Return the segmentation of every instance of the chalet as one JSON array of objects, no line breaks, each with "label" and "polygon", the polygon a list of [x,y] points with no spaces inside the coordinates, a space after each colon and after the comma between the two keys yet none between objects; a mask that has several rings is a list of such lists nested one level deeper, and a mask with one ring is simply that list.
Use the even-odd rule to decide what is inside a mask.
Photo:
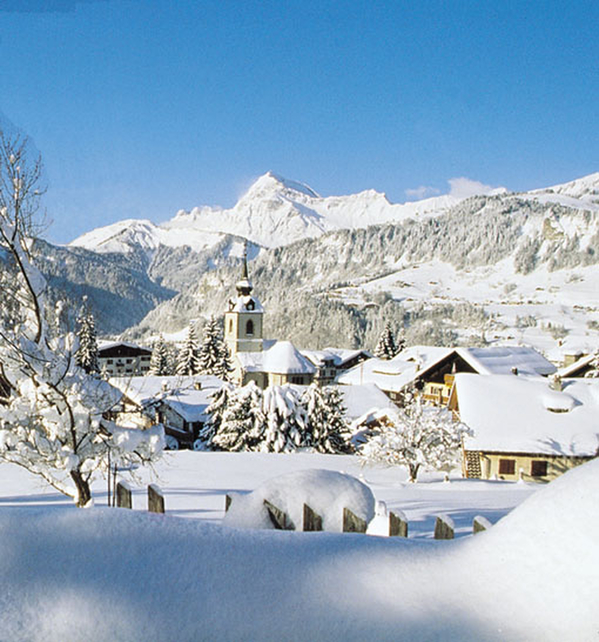
[{"label": "chalet", "polygon": [[105,372],[109,376],[137,376],[147,374],[150,368],[150,363],[152,354],[151,350],[132,343],[122,342],[105,342],[100,345],[98,349],[98,361],[101,372]]},{"label": "chalet", "polygon": [[338,383],[346,385],[369,382],[375,384],[397,403],[401,403],[403,391],[410,386],[415,386],[420,390],[427,401],[440,405],[446,405],[449,399],[453,384],[455,374],[461,372],[485,375],[519,372],[523,374],[546,376],[556,372],[555,366],[532,348],[515,346],[475,348],[448,348],[424,346],[413,346],[403,351],[393,359],[387,361],[373,358],[339,376]]},{"label": "chalet", "polygon": [[478,376],[471,374],[457,374],[449,405],[459,419],[473,430],[473,436],[464,439],[463,471],[465,476],[486,479],[496,478],[506,480],[549,481],[567,470],[597,456],[599,444],[599,381],[574,379],[567,380],[509,375]]},{"label": "chalet", "polygon": [[146,428],[160,422],[165,428],[167,448],[176,450],[182,447],[192,447],[207,418],[206,410],[210,403],[212,395],[225,384],[222,380],[211,375],[197,375],[193,376],[164,376],[116,377],[109,380],[111,384],[122,392],[122,399],[115,418],[123,424]]}]

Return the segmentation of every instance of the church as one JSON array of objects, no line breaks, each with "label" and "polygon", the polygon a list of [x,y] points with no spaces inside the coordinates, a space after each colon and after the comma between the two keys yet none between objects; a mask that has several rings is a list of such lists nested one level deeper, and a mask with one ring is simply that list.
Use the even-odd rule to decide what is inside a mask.
[{"label": "church", "polygon": [[253,380],[260,388],[289,383],[303,385],[309,385],[313,380],[318,369],[289,341],[265,340],[263,333],[264,326],[263,322],[264,310],[259,300],[252,294],[253,286],[248,275],[247,252],[244,252],[241,278],[236,284],[236,296],[230,299],[224,317],[224,338],[231,355],[234,382],[242,386]]}]

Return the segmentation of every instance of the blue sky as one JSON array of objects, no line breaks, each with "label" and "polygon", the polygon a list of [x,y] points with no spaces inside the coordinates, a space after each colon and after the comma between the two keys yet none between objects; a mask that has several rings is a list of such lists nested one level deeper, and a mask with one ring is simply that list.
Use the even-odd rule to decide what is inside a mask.
[{"label": "blue sky", "polygon": [[599,2],[418,0],[315,1],[59,0],[0,0],[0,114],[29,135],[44,158],[48,187],[46,206],[53,223],[46,236],[64,243],[87,230],[125,218],[148,218],[157,222],[171,218],[177,210],[203,204],[231,206],[255,178],[268,170],[307,183],[322,195],[345,194],[373,188],[386,193],[392,202],[404,202],[417,187],[447,193],[449,179],[462,176],[519,191],[562,182],[599,170],[599,40],[596,35]]}]

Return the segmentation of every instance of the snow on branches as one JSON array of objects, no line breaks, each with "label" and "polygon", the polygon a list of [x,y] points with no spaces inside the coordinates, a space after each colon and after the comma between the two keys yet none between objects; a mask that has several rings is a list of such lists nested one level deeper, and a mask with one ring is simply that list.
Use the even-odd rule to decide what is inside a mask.
[{"label": "snow on branches", "polygon": [[7,303],[0,313],[0,372],[3,390],[7,392],[0,405],[0,459],[17,464],[38,475],[60,491],[74,498],[79,507],[91,501],[90,485],[95,472],[107,470],[108,457],[120,466],[154,459],[162,449],[163,431],[158,428],[133,435],[105,418],[105,414],[118,402],[120,395],[106,382],[91,376],[78,366],[74,355],[77,343],[73,334],[60,335],[56,315],[61,311],[48,309],[46,280],[33,263],[29,249],[40,192],[35,186],[41,174],[41,160],[30,163],[27,156],[27,141],[19,138],[7,139],[0,131],[0,278],[3,284],[11,284],[4,293]]},{"label": "snow on branches", "polygon": [[251,382],[242,388],[226,385],[215,395],[207,411],[210,419],[201,436],[209,448],[237,451],[243,450],[269,452],[289,452],[302,448],[311,448],[319,452],[330,453],[347,452],[348,446],[345,437],[347,429],[340,393],[334,388],[320,388],[314,384],[301,393],[299,388],[288,384],[281,386],[270,386],[264,391]]},{"label": "snow on branches", "polygon": [[454,420],[449,410],[425,404],[418,394],[407,401],[405,406],[394,411],[388,411],[377,427],[372,430],[372,434],[358,452],[364,464],[379,463],[404,466],[408,468],[410,482],[415,482],[421,467],[448,471],[460,464],[463,435],[472,434],[469,428],[463,424]]}]

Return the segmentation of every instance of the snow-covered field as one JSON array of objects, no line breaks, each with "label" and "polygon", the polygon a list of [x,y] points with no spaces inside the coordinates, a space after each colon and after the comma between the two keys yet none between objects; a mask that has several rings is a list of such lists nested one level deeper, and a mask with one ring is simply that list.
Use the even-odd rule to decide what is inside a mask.
[{"label": "snow-covered field", "polygon": [[[102,482],[93,487],[97,506],[88,510],[78,509],[24,471],[9,465],[0,465],[0,582],[0,640],[330,640],[394,639],[591,640],[598,635],[599,545],[595,535],[599,526],[596,492],[599,481],[599,460],[578,468],[547,486],[453,479],[449,484],[431,475],[415,485],[405,484],[406,474],[399,469],[361,469],[354,457],[305,454],[289,455],[179,452],[165,458],[156,469],[166,497],[167,516],[147,514],[144,491],[135,492],[133,511],[105,508],[106,492]],[[314,468],[342,471],[362,478],[388,508],[404,510],[411,524],[408,540],[352,534],[239,530],[222,526],[225,493],[250,491],[275,475]],[[431,540],[435,514],[446,513],[456,522],[458,539],[452,542]],[[498,523],[487,532],[469,538],[472,516],[480,514]],[[157,481],[143,473],[144,481]]]}]

